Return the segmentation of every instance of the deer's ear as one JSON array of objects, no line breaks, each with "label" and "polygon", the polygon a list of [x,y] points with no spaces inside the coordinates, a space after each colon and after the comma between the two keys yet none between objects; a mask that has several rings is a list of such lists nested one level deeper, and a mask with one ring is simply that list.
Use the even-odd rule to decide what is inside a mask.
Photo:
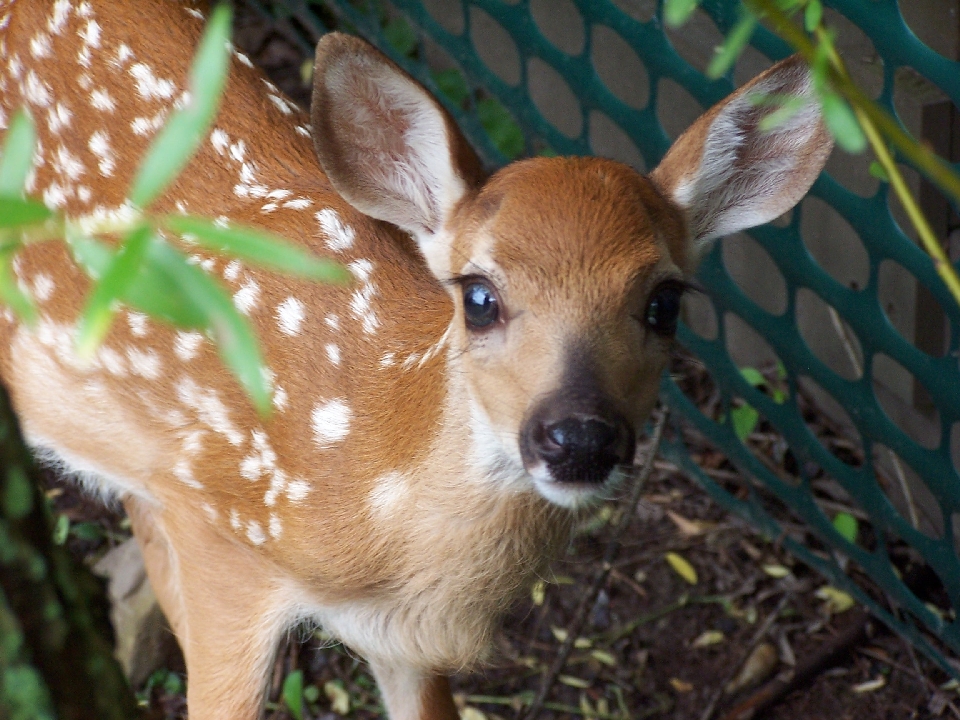
[{"label": "deer's ear", "polygon": [[366,215],[395,224],[413,235],[423,247],[442,228],[453,207],[471,187],[480,183],[482,175],[479,161],[442,106],[414,79],[362,39],[332,32],[321,39],[317,47],[311,114],[315,150],[323,169],[341,196]]},{"label": "deer's ear", "polygon": [[[807,67],[799,56],[793,56],[775,65],[704,114],[674,144],[650,177],[662,192],[685,211],[691,240],[699,246],[714,238],[768,222],[794,206],[806,193],[822,169],[833,146],[832,138],[822,122],[820,108]],[[795,113],[774,128],[762,130],[757,125],[787,98],[795,98]]]}]

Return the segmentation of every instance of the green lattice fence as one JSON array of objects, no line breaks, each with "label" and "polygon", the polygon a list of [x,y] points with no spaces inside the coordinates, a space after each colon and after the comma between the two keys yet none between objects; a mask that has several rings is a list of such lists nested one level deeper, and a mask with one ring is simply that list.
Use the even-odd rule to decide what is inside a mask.
[{"label": "green lattice fence", "polygon": [[[806,200],[785,224],[765,226],[749,233],[776,265],[785,285],[785,307],[771,313],[750,299],[725,266],[719,243],[699,272],[717,320],[715,337],[707,338],[681,327],[679,341],[703,360],[719,391],[719,409],[707,418],[670,377],[663,380],[662,395],[688,430],[692,426],[724,453],[746,479],[721,482],[693,463],[677,432],[664,450],[669,458],[697,479],[717,502],[744,517],[851,594],[955,675],[947,656],[960,652],[960,570],[955,533],[960,531],[960,478],[951,455],[951,437],[960,419],[960,375],[957,364],[960,312],[935,274],[930,262],[895,222],[884,183],[869,198],[858,195],[824,173],[810,193],[830,205],[857,233],[867,255],[866,281],[855,288],[840,282],[815,261],[800,231]],[[622,9],[608,0],[554,0],[531,4],[530,0],[393,0],[393,4],[328,0],[320,8],[303,0],[279,2],[302,29],[306,46],[325,29],[324,18],[364,35],[442,97],[491,168],[508,160],[503,152],[593,154],[591,126],[598,111],[611,120],[638,149],[647,168],[654,167],[671,142],[660,119],[672,111],[663,91],[675,82],[705,108],[734,89],[731,80],[710,81],[678,53],[659,20],[660,5],[652,0],[621,0]],[[896,76],[907,68],[938,88],[955,105],[960,105],[960,66],[923,45],[902,20],[897,0],[831,0],[826,3],[855,24],[872,43],[882,62],[880,102],[893,111]],[[945,354],[937,357],[920,350],[898,333],[880,304],[881,265],[892,260],[930,291],[951,330]],[[880,364],[891,359],[927,391],[939,429],[930,442],[919,443],[893,421],[878,400],[873,377]],[[857,372],[843,374],[823,361],[798,331],[798,295],[811,292],[834,311],[835,328],[853,333],[845,340]],[[784,393],[766,392],[742,373],[728,353],[728,334],[735,315],[760,334],[782,363]],[[803,417],[800,399],[809,380],[839,402],[860,442],[856,453],[838,456],[821,442]],[[939,517],[927,528],[899,513],[879,479],[879,460],[894,455],[920,479]],[[794,473],[771,469],[737,434],[733,414],[746,403],[755,408],[785,440],[796,462]],[[595,42],[627,44],[639,58],[648,96],[626,101],[605,84],[595,64]],[[856,544],[845,539],[814,495],[811,481],[826,476],[835,479],[869,521]],[[559,73],[575,106],[565,122],[549,122],[532,93],[528,73],[545,65]],[[938,577],[939,607],[916,596],[890,558],[893,550],[915,552]],[[516,53],[518,76],[504,79],[488,66],[491,49],[477,44],[476,24],[503,38],[495,52]],[[563,13],[564,21],[578,23],[579,49],[559,48],[543,25],[544,13]],[[737,19],[737,0],[706,0],[703,10],[721,34]],[[778,523],[767,508],[779,503],[823,543],[818,549]],[[786,44],[762,29],[751,42],[755,50],[773,61],[790,54]],[[523,134],[510,135],[513,124],[497,117],[505,106]],[[856,567],[873,582],[855,582],[847,572]],[[436,60],[462,72],[436,72]]]}]

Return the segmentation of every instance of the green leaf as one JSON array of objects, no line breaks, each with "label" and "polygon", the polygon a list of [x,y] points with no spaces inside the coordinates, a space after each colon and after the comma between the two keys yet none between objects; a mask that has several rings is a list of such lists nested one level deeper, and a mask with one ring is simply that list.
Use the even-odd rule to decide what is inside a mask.
[{"label": "green leaf", "polygon": [[202,218],[178,215],[172,215],[161,219],[164,226],[178,233],[192,236],[191,241],[216,252],[232,256],[299,277],[328,282],[348,282],[352,277],[342,265],[333,261],[316,257],[307,251],[278,236],[256,229],[240,227],[221,228]]},{"label": "green leaf", "polygon": [[69,517],[64,514],[58,514],[53,535],[53,542],[57,545],[62,545],[65,543],[69,533],[71,523]]},{"label": "green leaf", "polygon": [[412,56],[418,44],[418,39],[415,31],[408,21],[402,17],[397,17],[388,21],[383,30],[384,36],[393,48],[403,56]]},{"label": "green leaf", "polygon": [[853,154],[862,152],[866,146],[866,138],[852,110],[845,100],[835,93],[827,90],[822,95],[822,104],[825,123],[838,144],[846,151]]},{"label": "green leaf", "polygon": [[145,208],[162,193],[169,183],[173,181],[195,152],[216,112],[229,67],[228,41],[230,32],[231,10],[225,5],[218,5],[212,13],[191,69],[188,86],[190,99],[185,107],[172,113],[169,120],[155,138],[142,163],[132,186],[129,198],[136,207]]},{"label": "green leaf", "polygon": [[681,25],[687,21],[699,5],[699,0],[665,0],[663,8],[663,17],[667,25],[675,27]]},{"label": "green leaf", "polygon": [[13,263],[16,253],[20,248],[19,244],[5,247],[0,253],[0,298],[14,313],[18,318],[30,327],[34,327],[38,318],[38,312],[31,298],[21,290],[13,269]]},{"label": "green leaf", "polygon": [[203,325],[216,342],[220,356],[244,389],[261,415],[269,415],[271,394],[263,372],[264,365],[258,343],[249,323],[237,310],[227,292],[199,267],[190,264],[184,256],[169,245],[155,237],[148,252],[147,261],[152,268],[163,272],[171,281],[170,288],[181,294],[185,304],[194,308],[193,312],[202,314],[205,321]]},{"label": "green leaf", "polygon": [[303,691],[303,674],[301,670],[297,670],[288,674],[284,681],[282,689],[282,697],[290,713],[298,720],[303,720],[303,706],[304,702]]},{"label": "green leaf", "polygon": [[743,14],[727,36],[723,44],[717,50],[706,71],[706,75],[713,80],[723,76],[728,72],[752,37],[758,22],[756,16],[745,10]]},{"label": "green leaf", "polygon": [[0,229],[11,228],[35,224],[45,221],[53,216],[53,212],[41,203],[9,196],[0,196]]},{"label": "green leaf", "polygon": [[495,98],[484,98],[477,103],[478,116],[483,127],[499,151],[509,159],[514,159],[520,156],[524,151],[524,137],[519,125],[515,122],[506,107]]},{"label": "green leaf", "polygon": [[762,132],[769,132],[781,126],[803,108],[806,103],[806,99],[795,96],[793,96],[779,104],[778,109],[768,114],[762,119],[758,125],[758,129]]},{"label": "green leaf", "polygon": [[0,158],[0,196],[18,197],[23,193],[26,179],[32,166],[36,142],[36,132],[30,116],[24,110],[19,110],[14,115],[6,132],[6,137]]},{"label": "green leaf", "polygon": [[731,420],[734,431],[739,440],[744,441],[753,431],[758,423],[759,417],[758,411],[748,404],[745,403],[739,407],[733,408],[730,412]]},{"label": "green leaf", "polygon": [[82,315],[77,340],[77,352],[81,358],[91,358],[107,333],[120,300],[132,285],[145,255],[149,240],[154,234],[153,228],[148,225],[142,225],[132,231],[104,271],[89,297]]},{"label": "green leaf", "polygon": [[852,544],[856,542],[858,535],[859,528],[857,519],[851,514],[844,512],[840,512],[833,518],[833,526],[842,537]]},{"label": "green leaf", "polygon": [[870,175],[884,182],[890,183],[889,175],[884,167],[880,162],[875,160],[870,163],[868,170]]},{"label": "green leaf", "polygon": [[453,103],[461,108],[470,96],[470,90],[465,78],[461,72],[455,68],[451,68],[432,72],[432,76],[440,91],[444,95]]},{"label": "green leaf", "polygon": [[747,383],[754,387],[758,387],[766,384],[766,379],[756,368],[751,367],[740,368],[740,373]]},{"label": "green leaf", "polygon": [[807,32],[812,33],[819,25],[822,18],[823,8],[820,0],[809,0],[804,12],[804,24]]}]

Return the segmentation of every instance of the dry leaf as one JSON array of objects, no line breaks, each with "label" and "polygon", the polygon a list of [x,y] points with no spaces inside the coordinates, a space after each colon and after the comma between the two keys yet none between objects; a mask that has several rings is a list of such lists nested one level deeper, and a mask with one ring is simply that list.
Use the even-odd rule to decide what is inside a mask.
[{"label": "dry leaf", "polygon": [[597,649],[590,652],[592,658],[603,664],[613,667],[617,666],[617,661],[611,653]]},{"label": "dry leaf", "polygon": [[678,692],[683,693],[691,692],[694,688],[694,684],[675,678],[670,678],[669,682],[672,687]]},{"label": "dry leaf", "polygon": [[568,631],[564,629],[555,626],[551,626],[551,631],[553,635],[558,642],[565,642],[568,636]]},{"label": "dry leaf", "polygon": [[691,642],[691,647],[696,648],[701,648],[719,644],[725,640],[725,636],[723,632],[713,630],[715,631],[706,631]]},{"label": "dry leaf", "polygon": [[762,565],[763,571],[769,576],[777,579],[786,577],[791,574],[791,571],[785,566],[777,564]]},{"label": "dry leaf", "polygon": [[531,592],[531,596],[534,606],[540,607],[544,604],[546,584],[543,580],[537,580],[533,585]]},{"label": "dry leaf", "polygon": [[337,681],[329,681],[324,684],[324,693],[331,703],[331,708],[337,715],[347,715],[350,711],[350,697],[348,692]]},{"label": "dry leaf", "polygon": [[779,660],[777,650],[772,644],[764,642],[757,645],[748,657],[737,676],[726,686],[725,691],[729,694],[735,693],[745,688],[758,684],[770,676],[777,667]]},{"label": "dry leaf", "polygon": [[691,520],[671,510],[666,510],[666,514],[677,527],[681,534],[688,537],[696,536],[704,533],[708,528],[707,523]]},{"label": "dry leaf", "polygon": [[817,590],[815,594],[817,598],[824,600],[827,611],[832,614],[840,614],[852,608],[855,604],[854,599],[847,593],[829,585],[824,586]]},{"label": "dry leaf", "polygon": [[677,553],[671,552],[665,553],[665,558],[674,570],[687,582],[692,585],[698,584],[698,577],[696,571],[691,564],[687,560]]},{"label": "dry leaf", "polygon": [[591,647],[593,643],[587,638],[579,637],[574,640],[574,648],[579,649],[586,649]]},{"label": "dry leaf", "polygon": [[871,692],[873,692],[882,688],[886,685],[886,678],[882,675],[878,675],[875,679],[858,684],[853,686],[852,689],[855,693],[861,694]]},{"label": "dry leaf", "polygon": [[577,677],[566,675],[559,675],[557,679],[561,683],[573,687],[581,689],[589,688],[592,684],[588,681]]}]

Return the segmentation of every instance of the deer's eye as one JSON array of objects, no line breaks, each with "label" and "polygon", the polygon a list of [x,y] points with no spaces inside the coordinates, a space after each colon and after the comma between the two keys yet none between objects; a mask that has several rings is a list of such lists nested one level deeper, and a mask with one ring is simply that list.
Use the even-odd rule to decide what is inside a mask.
[{"label": "deer's eye", "polygon": [[645,312],[644,319],[645,325],[659,335],[665,337],[675,336],[680,309],[680,302],[683,291],[682,287],[673,283],[664,283],[656,288],[650,297]]},{"label": "deer's eye", "polygon": [[487,283],[477,280],[471,280],[463,285],[463,295],[464,309],[467,326],[476,329],[488,327],[497,321],[500,316],[499,302],[493,289]]}]

